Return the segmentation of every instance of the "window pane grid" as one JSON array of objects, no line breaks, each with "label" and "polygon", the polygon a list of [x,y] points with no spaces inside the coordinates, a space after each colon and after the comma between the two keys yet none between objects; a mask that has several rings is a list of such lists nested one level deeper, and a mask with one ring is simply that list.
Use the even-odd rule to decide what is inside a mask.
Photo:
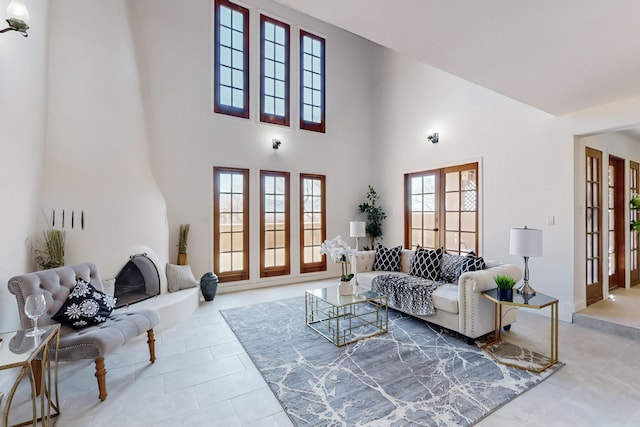
[{"label": "window pane grid", "polygon": [[301,74],[300,102],[301,112],[301,128],[311,130],[315,130],[324,132],[325,90],[325,57],[324,40],[318,37],[305,32],[301,31],[301,58],[300,62]]},{"label": "window pane grid", "polygon": [[324,198],[324,176],[317,176],[301,174],[300,180],[301,232],[301,271],[304,272],[326,270],[326,262],[324,257],[320,253],[321,245],[324,240],[325,234],[324,207],[325,203]]},{"label": "window pane grid", "polygon": [[261,14],[261,44],[262,48],[261,69],[261,121],[289,126],[289,25],[265,16]]},{"label": "window pane grid", "polygon": [[261,204],[261,277],[289,274],[289,226],[288,222],[289,208],[289,173],[261,171],[261,191],[262,195]]}]

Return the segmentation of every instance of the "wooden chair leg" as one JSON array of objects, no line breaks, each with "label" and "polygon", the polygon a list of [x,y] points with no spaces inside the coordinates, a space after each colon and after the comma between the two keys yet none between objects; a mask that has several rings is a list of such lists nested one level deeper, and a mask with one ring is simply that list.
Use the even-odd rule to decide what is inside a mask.
[{"label": "wooden chair leg", "polygon": [[41,393],[42,383],[41,381],[43,369],[42,364],[42,360],[37,360],[35,359],[31,361],[31,369],[32,369],[35,380],[36,386],[36,394],[38,397]]},{"label": "wooden chair leg", "polygon": [[149,346],[150,358],[151,363],[154,363],[156,359],[155,352],[155,342],[154,333],[153,329],[147,330],[148,340],[147,342]]},{"label": "wooden chair leg", "polygon": [[104,364],[104,357],[100,357],[95,359],[96,372],[95,375],[98,381],[99,395],[100,400],[103,401],[107,398],[106,381],[106,370]]}]

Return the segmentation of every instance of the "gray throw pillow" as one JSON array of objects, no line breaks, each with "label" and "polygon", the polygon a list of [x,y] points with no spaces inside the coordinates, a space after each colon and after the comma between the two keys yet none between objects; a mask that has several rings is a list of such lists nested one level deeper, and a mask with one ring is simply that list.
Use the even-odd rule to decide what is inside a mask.
[{"label": "gray throw pillow", "polygon": [[460,264],[464,258],[464,256],[444,253],[442,258],[441,265],[441,269],[440,280],[444,282],[449,283],[457,284],[457,280],[459,276],[457,273]]},{"label": "gray throw pillow", "polygon": [[181,265],[167,264],[166,270],[168,289],[169,292],[175,292],[184,289],[198,287],[199,283],[194,276],[189,265]]}]

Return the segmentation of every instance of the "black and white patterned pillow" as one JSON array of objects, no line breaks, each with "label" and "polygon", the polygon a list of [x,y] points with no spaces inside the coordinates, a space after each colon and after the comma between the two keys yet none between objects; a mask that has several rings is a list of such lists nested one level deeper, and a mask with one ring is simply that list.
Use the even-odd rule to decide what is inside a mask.
[{"label": "black and white patterned pillow", "polygon": [[458,279],[462,274],[466,272],[482,270],[486,269],[486,264],[482,257],[476,257],[474,252],[472,251],[465,256],[459,266],[457,273]]},{"label": "black and white patterned pillow", "polygon": [[52,319],[69,326],[75,329],[79,329],[105,322],[110,315],[114,308],[116,303],[116,298],[107,295],[99,291],[89,283],[82,279],[78,279],[66,300]]},{"label": "black and white patterned pillow", "polygon": [[444,252],[441,263],[441,269],[440,280],[447,283],[456,283],[459,276],[457,273],[460,264],[464,258],[464,256],[451,254]]},{"label": "black and white patterned pillow", "polygon": [[409,275],[420,277],[431,280],[439,280],[440,274],[440,265],[443,253],[443,249],[439,248],[436,250],[427,250],[418,246],[411,258],[410,263],[410,268]]},{"label": "black and white patterned pillow", "polygon": [[373,267],[373,271],[386,271],[395,272],[400,271],[400,258],[402,250],[402,246],[392,247],[394,248],[387,248],[381,244],[377,244]]}]

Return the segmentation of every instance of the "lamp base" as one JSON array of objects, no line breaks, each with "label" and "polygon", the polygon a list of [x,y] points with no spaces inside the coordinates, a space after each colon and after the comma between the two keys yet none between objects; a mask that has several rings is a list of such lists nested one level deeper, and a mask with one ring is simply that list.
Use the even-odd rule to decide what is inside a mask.
[{"label": "lamp base", "polygon": [[534,288],[530,285],[528,281],[526,281],[517,289],[517,293],[522,295],[524,296],[531,297],[536,295],[536,292]]}]

